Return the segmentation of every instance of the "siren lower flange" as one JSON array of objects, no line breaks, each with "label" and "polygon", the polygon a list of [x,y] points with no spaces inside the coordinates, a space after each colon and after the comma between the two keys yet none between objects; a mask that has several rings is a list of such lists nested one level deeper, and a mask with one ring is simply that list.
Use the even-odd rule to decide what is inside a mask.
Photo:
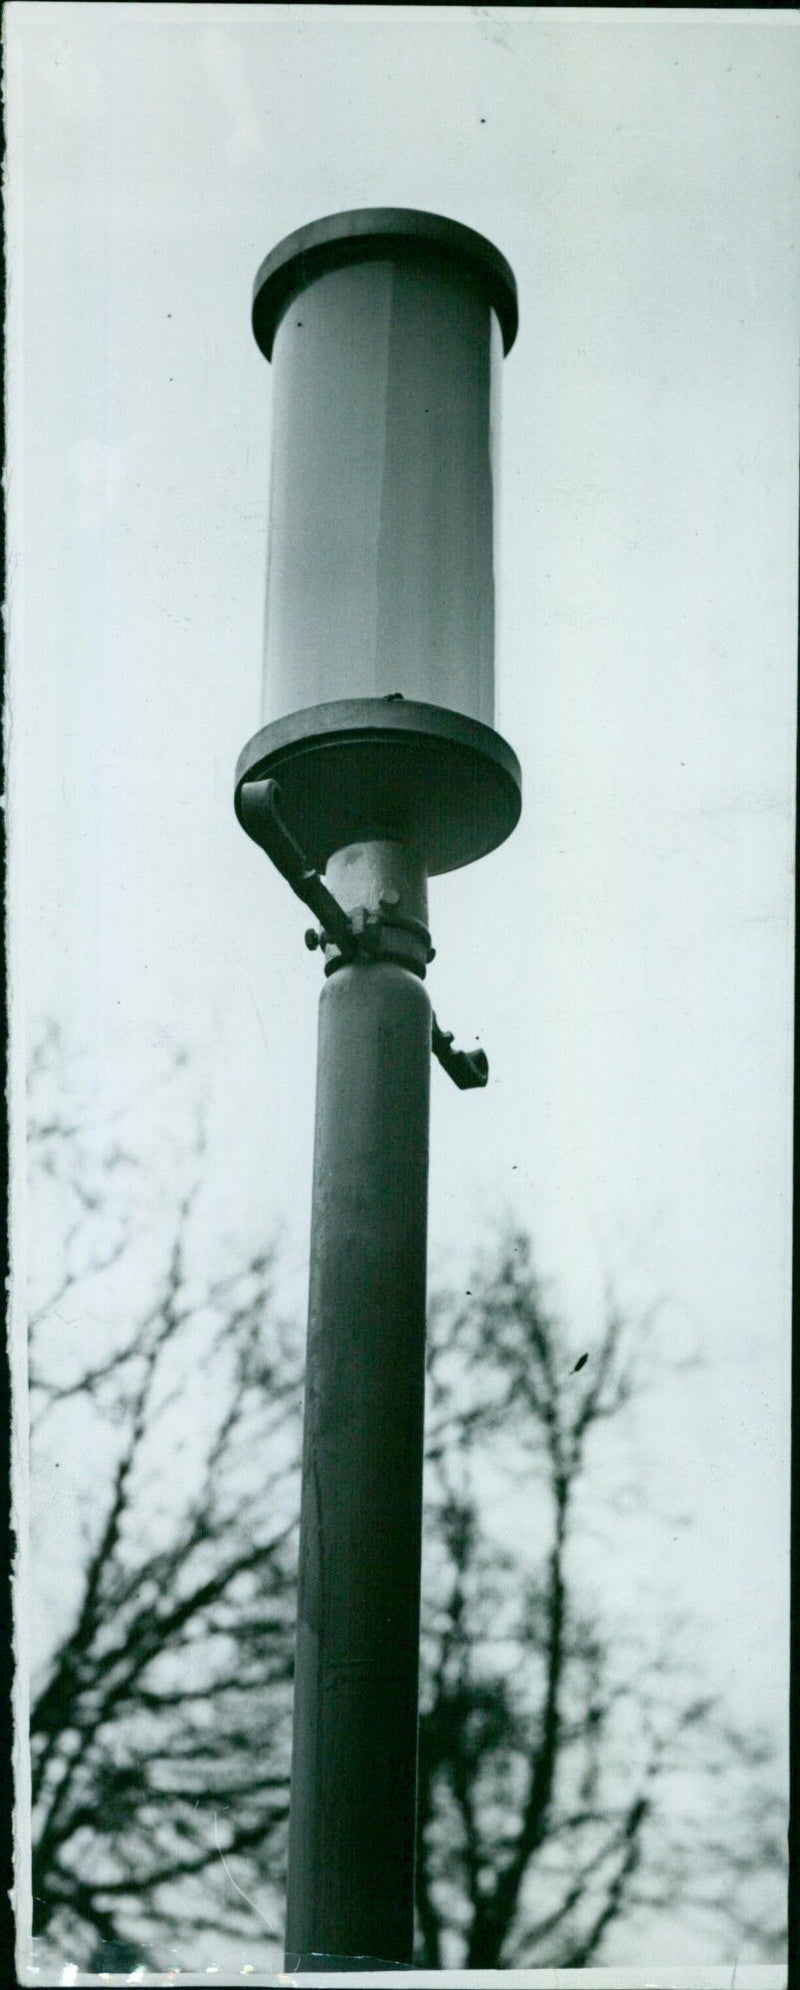
[{"label": "siren lower flange", "polygon": [[270,778],[279,781],[284,816],[315,867],[323,872],[333,852],[353,843],[373,839],[405,842],[421,852],[429,875],[441,874],[476,860],[501,844],[513,831],[521,813],[521,772],[514,750],[491,728],[465,715],[397,697],[331,702],[294,712],[258,731],[241,752],[236,767],[235,806],[241,826],[260,843],[257,794],[248,799],[247,785]]}]

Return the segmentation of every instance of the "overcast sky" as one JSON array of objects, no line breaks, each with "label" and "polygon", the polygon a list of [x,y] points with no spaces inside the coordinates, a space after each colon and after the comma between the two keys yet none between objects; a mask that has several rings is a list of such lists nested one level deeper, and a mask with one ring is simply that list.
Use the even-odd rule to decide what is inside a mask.
[{"label": "overcast sky", "polygon": [[232,781],[237,752],[259,723],[272,376],[249,330],[251,279],[267,251],[287,231],[341,207],[388,204],[438,210],[490,235],[515,268],[521,327],[502,380],[498,723],[523,765],[524,814],[512,841],[476,866],[432,884],[432,996],[441,1024],[488,1050],[492,1077],[484,1094],[461,1095],[434,1069],[430,1254],[465,1254],[492,1216],[511,1210],[531,1228],[540,1260],[589,1348],[607,1273],[636,1304],[670,1293],[662,1333],[699,1344],[708,1364],[650,1431],[652,1481],[698,1521],[665,1537],[658,1576],[665,1592],[698,1610],[738,1711],[783,1721],[787,1688],[793,789],[795,736],[798,271],[798,16],[763,11],[10,4],[6,24],[13,960],[16,1013],[32,1039],[47,1014],[94,1060],[98,1112],[169,1035],[190,1047],[213,1106],[220,1215],[250,1234],[283,1218],[301,1295],[308,1220],[319,963],[301,943],[307,917],[233,818]]}]

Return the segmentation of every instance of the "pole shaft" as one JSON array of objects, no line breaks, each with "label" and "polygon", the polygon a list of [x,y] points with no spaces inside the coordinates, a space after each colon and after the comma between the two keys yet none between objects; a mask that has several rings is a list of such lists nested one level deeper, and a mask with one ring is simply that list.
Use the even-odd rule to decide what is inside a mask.
[{"label": "pole shaft", "polygon": [[323,988],[320,1011],[287,1914],[287,1967],[302,1955],[369,1956],[406,1964],[412,1957],[422,1475],[431,1010],[421,979],[400,965],[378,962],[340,967]]}]

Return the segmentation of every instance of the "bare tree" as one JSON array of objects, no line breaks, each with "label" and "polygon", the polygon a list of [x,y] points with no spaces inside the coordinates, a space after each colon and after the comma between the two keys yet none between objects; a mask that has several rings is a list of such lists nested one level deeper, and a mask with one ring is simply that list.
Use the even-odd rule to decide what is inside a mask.
[{"label": "bare tree", "polygon": [[[154,1288],[93,1361],[63,1339],[70,1318],[83,1324],[114,1308],[98,1299],[98,1288],[136,1247],[129,1156],[111,1139],[92,1155],[73,1114],[61,1110],[32,1120],[39,1169],[67,1212],[58,1274],[32,1320],[31,1386],[34,1469],[55,1423],[79,1412],[106,1471],[94,1485],[74,1617],[44,1665],[31,1708],[34,1930],[70,1956],[86,1952],[87,1932],[110,1950],[121,1940],[158,1945],[178,1924],[219,1936],[253,1932],[277,1942],[277,1899],[255,1909],[245,1894],[282,1872],[292,1660],[297,1492],[297,1432],[302,1379],[297,1341],[272,1304],[274,1252],[254,1252],[221,1276],[202,1280],[192,1268],[192,1230],[204,1167],[202,1133],[196,1138],[190,1183],[165,1212],[164,1262]],[[121,1173],[127,1179],[116,1209],[116,1183]]]},{"label": "bare tree", "polygon": [[[63,1054],[52,1038],[33,1069],[49,1109],[30,1111],[38,1180],[61,1214],[60,1242],[40,1274],[46,1289],[32,1316],[31,1378],[35,1465],[66,1418],[84,1433],[91,1504],[70,1617],[44,1656],[32,1704],[35,1930],[51,1951],[112,1967],[114,1957],[174,1953],[181,1965],[222,1959],[225,1939],[247,1942],[268,1968],[278,1962],[286,1852],[302,1358],[300,1335],[276,1305],[276,1250],[253,1251],[220,1273],[198,1272],[207,1241],[197,1215],[206,1164],[199,1128],[187,1184],[159,1214],[164,1258],[159,1266],[149,1239],[139,1303],[130,1306],[138,1235],[135,1161],[114,1135],[90,1140],[55,1079]],[[417,1878],[418,1959],[423,1966],[581,1965],[614,1954],[640,1915],[689,1910],[762,1957],[782,1953],[781,1804],[769,1806],[766,1749],[734,1734],[676,1657],[607,1622],[583,1596],[575,1556],[598,1500],[613,1498],[591,1456],[607,1426],[620,1431],[639,1387],[647,1333],[611,1301],[587,1347],[575,1348],[539,1286],[526,1237],[511,1233],[481,1265],[462,1297],[439,1295],[430,1316]],[[680,1811],[675,1784],[685,1774],[738,1782],[739,1837],[720,1826],[717,1844]],[[64,1322],[114,1314],[104,1294],[115,1279],[125,1297],[92,1359],[84,1336],[65,1342]],[[740,1790],[748,1788],[757,1815],[745,1819]]]},{"label": "bare tree", "polygon": [[[783,1852],[775,1827],[781,1804],[752,1779],[770,1760],[767,1744],[737,1735],[682,1657],[679,1626],[666,1622],[657,1636],[588,1608],[571,1553],[601,1503],[615,1507],[614,1487],[599,1476],[593,1451],[608,1425],[617,1445],[630,1404],[659,1378],[650,1318],[629,1319],[609,1294],[599,1329],[581,1350],[546,1302],[526,1234],[512,1231],[473,1278],[466,1296],[435,1307],[429,1333],[428,1591],[424,1633],[417,1886],[420,1961],[434,1967],[581,1966],[619,1954],[619,1932],[636,1925],[637,1912],[713,1921],[731,1946],[755,1937],[759,1955],[783,1953]],[[752,1836],[752,1814],[711,1847],[707,1815],[691,1817],[676,1799],[675,1779],[733,1785],[742,1771],[760,1820],[760,1841]],[[742,1907],[745,1878],[771,1902],[749,1926]]]}]

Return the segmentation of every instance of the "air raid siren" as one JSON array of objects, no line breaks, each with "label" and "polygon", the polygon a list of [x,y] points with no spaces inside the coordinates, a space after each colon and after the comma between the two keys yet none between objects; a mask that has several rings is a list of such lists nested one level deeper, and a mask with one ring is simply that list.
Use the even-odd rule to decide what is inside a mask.
[{"label": "air raid siren", "polygon": [[252,328],[273,370],[272,468],[262,726],[241,753],[236,772],[236,810],[246,832],[269,848],[270,827],[260,799],[269,780],[279,781],[282,813],[314,867],[323,872],[333,852],[358,842],[387,839],[415,849],[428,875],[448,871],[483,856],[510,835],[520,814],[520,770],[515,754],[494,729],[495,501],[498,390],[502,359],[517,335],[517,296],[512,270],[490,241],[451,220],[410,210],[380,209],[339,213],[290,234],[266,257],[255,283]]}]

